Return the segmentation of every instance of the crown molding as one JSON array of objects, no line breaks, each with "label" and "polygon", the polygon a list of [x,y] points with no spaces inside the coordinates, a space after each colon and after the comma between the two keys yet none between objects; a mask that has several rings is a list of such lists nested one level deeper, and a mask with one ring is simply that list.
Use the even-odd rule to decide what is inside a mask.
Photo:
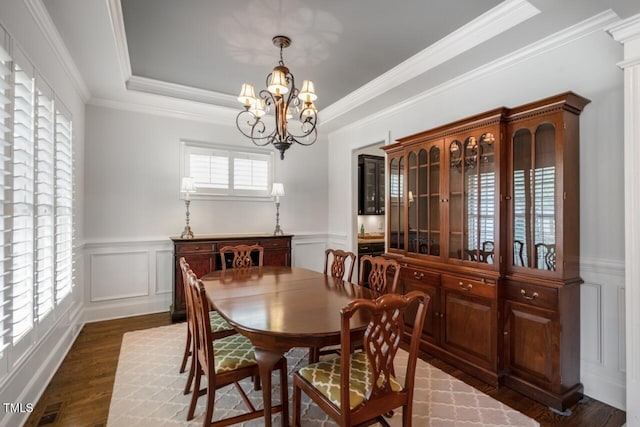
[{"label": "crown molding", "polygon": [[507,0],[420,52],[378,77],[322,110],[322,121],[326,124],[375,97],[400,85],[434,68],[452,58],[482,43],[540,13],[538,9],[525,0]]},{"label": "crown molding", "polygon": [[131,91],[137,91],[166,96],[185,100],[224,106],[232,108],[237,107],[238,102],[235,96],[173,83],[133,75],[126,83],[127,89]]},{"label": "crown molding", "polygon": [[65,72],[72,82],[82,100],[86,103],[91,97],[90,91],[76,65],[63,40],[41,0],[24,0],[25,5],[37,24],[45,38],[51,47],[54,54],[61,64]]},{"label": "crown molding", "polygon": [[611,24],[619,19],[618,15],[610,9],[522,48],[473,70],[443,83],[430,89],[359,120],[337,129],[333,133],[355,128],[381,120],[388,116],[409,108],[414,108],[418,104],[435,95],[471,81],[510,67],[520,62],[556,49],[562,46],[587,36],[595,32],[606,30]]},{"label": "crown molding", "polygon": [[621,43],[625,43],[632,40],[636,39],[640,39],[640,13],[629,18],[620,21],[614,24],[607,29],[608,33],[613,37],[613,39]]},{"label": "crown molding", "polygon": [[121,74],[121,80],[124,85],[131,77],[132,73],[130,62],[123,15],[122,11],[121,0],[107,0],[107,7],[108,11],[117,52],[119,65]]},{"label": "crown molding", "polygon": [[[200,108],[197,112],[192,102],[186,101],[168,100],[182,105],[159,105],[158,100],[159,96],[154,99],[145,97],[141,92],[139,99],[122,101],[111,99],[92,97],[87,104],[95,106],[113,109],[173,118],[220,125],[231,126],[235,123],[235,118],[239,110],[207,104],[201,104]],[[128,93],[135,96],[135,92]]]}]

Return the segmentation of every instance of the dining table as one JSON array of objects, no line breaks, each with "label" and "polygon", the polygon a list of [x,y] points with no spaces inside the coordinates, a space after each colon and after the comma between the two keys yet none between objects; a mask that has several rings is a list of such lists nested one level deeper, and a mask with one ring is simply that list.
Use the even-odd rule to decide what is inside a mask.
[{"label": "dining table", "polygon": [[[287,351],[295,347],[318,348],[340,344],[341,328],[340,310],[355,298],[371,298],[371,290],[319,272],[299,267],[266,266],[214,271],[201,277],[210,304],[234,328],[241,334],[249,338],[254,347],[261,381],[265,416],[265,426],[272,426],[271,389],[271,373],[275,365]],[[351,326],[352,339],[357,342],[370,320],[364,312],[352,319]],[[289,424],[287,384],[284,383],[286,402],[281,402],[282,426]]]}]

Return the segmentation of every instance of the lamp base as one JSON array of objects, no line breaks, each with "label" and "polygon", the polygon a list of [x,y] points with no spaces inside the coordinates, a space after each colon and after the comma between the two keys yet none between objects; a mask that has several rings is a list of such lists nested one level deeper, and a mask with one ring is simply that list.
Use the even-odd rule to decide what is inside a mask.
[{"label": "lamp base", "polygon": [[191,239],[189,238],[194,238],[194,234],[191,229],[190,226],[186,225],[180,237],[182,238]]},{"label": "lamp base", "polygon": [[191,239],[189,238],[194,238],[194,233],[193,233],[189,224],[190,220],[189,219],[190,214],[189,212],[190,200],[187,198],[185,201],[186,212],[185,217],[185,223],[186,221],[185,227],[180,237],[182,238]]},{"label": "lamp base", "polygon": [[283,235],[283,232],[279,224],[279,208],[280,204],[278,200],[276,203],[276,224],[273,235]]}]

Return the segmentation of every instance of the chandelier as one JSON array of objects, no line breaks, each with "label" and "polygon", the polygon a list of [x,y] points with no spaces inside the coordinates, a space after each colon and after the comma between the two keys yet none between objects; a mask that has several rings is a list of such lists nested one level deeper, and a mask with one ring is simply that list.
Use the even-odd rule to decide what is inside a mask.
[{"label": "chandelier", "polygon": [[250,139],[255,145],[262,146],[272,144],[280,153],[280,158],[284,159],[284,152],[295,143],[307,146],[313,144],[317,138],[317,110],[313,102],[317,99],[312,81],[304,80],[301,89],[296,88],[293,75],[284,64],[282,54],[283,49],[291,45],[291,41],[289,37],[279,35],[272,39],[274,45],[280,49],[280,59],[278,64],[266,78],[266,89],[262,89],[256,98],[252,84],[243,84],[238,100],[244,105],[244,109],[236,116],[236,125],[242,134]]}]

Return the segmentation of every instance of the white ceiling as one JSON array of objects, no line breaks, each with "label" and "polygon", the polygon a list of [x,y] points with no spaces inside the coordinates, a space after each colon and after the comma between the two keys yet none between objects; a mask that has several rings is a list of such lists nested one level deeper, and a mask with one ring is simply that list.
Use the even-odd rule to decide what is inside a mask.
[{"label": "white ceiling", "polygon": [[280,51],[270,42],[273,36],[283,34],[292,38],[292,46],[283,51],[284,61],[300,84],[303,79],[314,80],[322,124],[336,127],[440,84],[610,9],[622,19],[640,12],[640,2],[636,0],[408,0],[397,1],[379,0],[233,0],[41,0],[78,69],[92,103],[132,103],[189,112],[214,110],[229,118],[241,108],[235,99],[243,82],[253,83],[257,90],[263,88],[266,76],[277,63]]}]

